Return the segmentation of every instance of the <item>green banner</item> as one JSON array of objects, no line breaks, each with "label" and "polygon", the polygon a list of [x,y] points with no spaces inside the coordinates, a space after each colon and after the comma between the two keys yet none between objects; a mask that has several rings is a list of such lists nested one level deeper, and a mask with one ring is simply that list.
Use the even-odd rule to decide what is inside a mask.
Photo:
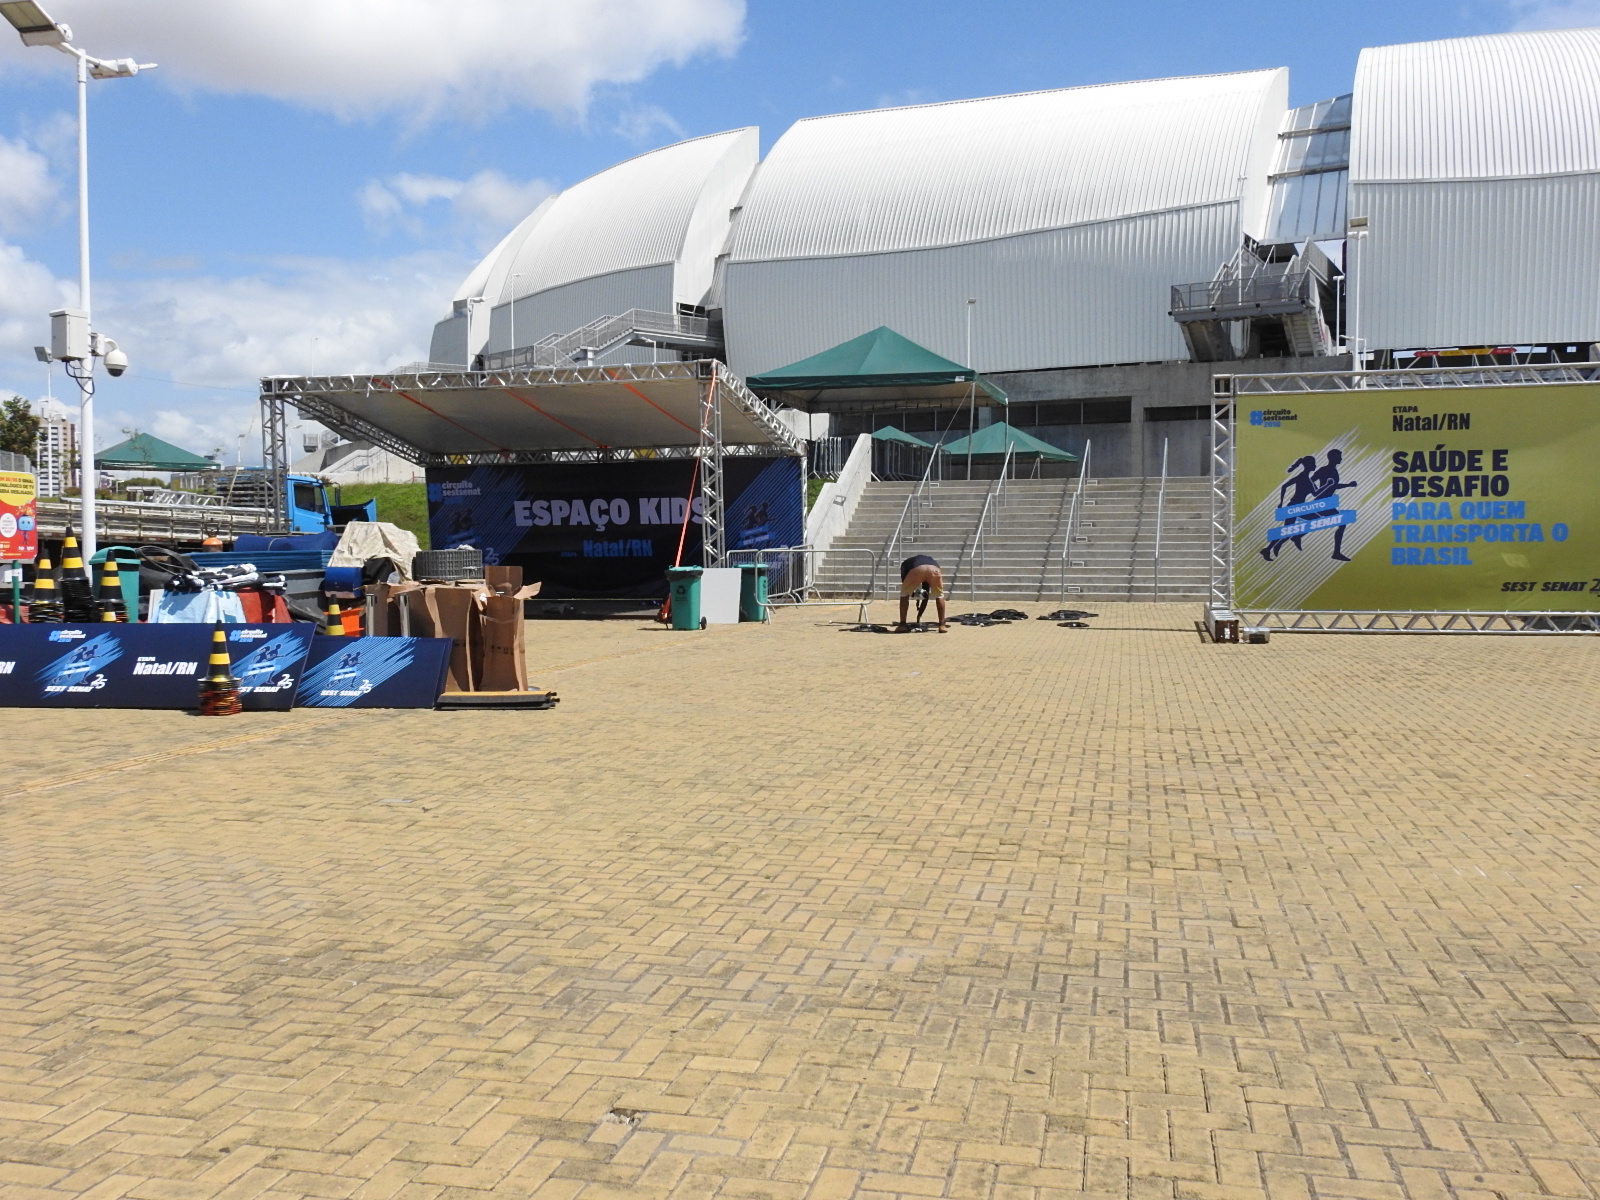
[{"label": "green banner", "polygon": [[1234,604],[1241,609],[1364,611],[1600,611],[1600,384],[1541,385],[1285,394],[1236,399],[1234,522]]}]

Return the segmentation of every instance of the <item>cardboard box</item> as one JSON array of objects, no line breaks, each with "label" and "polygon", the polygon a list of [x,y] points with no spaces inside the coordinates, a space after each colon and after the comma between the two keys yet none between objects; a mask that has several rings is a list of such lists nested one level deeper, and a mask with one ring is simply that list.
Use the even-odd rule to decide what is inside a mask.
[{"label": "cardboard box", "polygon": [[452,648],[445,692],[508,691],[527,689],[526,655],[523,639],[523,601],[539,592],[539,583],[523,586],[521,567],[486,568],[486,580],[386,586],[385,604],[377,607],[386,614],[383,622],[391,637],[399,628],[398,612],[392,606],[399,596],[409,607],[411,636],[451,638]]}]

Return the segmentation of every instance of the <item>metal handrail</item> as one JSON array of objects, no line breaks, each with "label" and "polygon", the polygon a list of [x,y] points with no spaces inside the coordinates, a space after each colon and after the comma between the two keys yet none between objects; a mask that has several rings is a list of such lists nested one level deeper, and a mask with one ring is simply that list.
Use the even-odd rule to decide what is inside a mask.
[{"label": "metal handrail", "polygon": [[1159,603],[1161,578],[1161,549],[1164,515],[1164,503],[1168,473],[1168,462],[1169,438],[1164,438],[1161,475],[1158,493],[1158,503],[1156,516],[1155,539],[1153,554],[1153,599]]},{"label": "metal handrail", "polygon": [[1083,489],[1089,474],[1092,451],[1092,440],[1086,440],[1076,489],[1074,490],[1067,531],[1061,551],[1060,596],[1064,604],[1067,593],[1066,582],[1071,548],[1079,522]]},{"label": "metal handrail", "polygon": [[[1002,462],[998,480],[986,495],[984,505],[968,547],[963,552],[955,573],[959,577],[960,572],[968,566],[969,548],[976,567],[986,565],[983,547],[983,533],[992,506],[995,510],[998,524],[998,508],[1004,504],[1004,488],[1007,470],[1014,460],[1015,443],[1008,443],[1007,453]],[[975,599],[975,587],[976,571],[969,572],[969,599]]]},{"label": "metal handrail", "polygon": [[[931,474],[940,454],[937,449],[930,456],[921,480],[909,494],[901,515],[894,531],[885,546],[885,556],[893,557],[903,547],[901,543],[902,531],[906,523],[907,517],[913,510],[914,502],[918,513],[924,507],[922,499],[929,485]],[[920,530],[920,519],[913,522],[912,536]]]}]

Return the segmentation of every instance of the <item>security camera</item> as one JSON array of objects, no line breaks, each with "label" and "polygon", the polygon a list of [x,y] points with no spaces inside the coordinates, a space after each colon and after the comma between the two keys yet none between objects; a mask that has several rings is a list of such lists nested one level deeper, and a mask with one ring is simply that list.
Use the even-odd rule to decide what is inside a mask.
[{"label": "security camera", "polygon": [[118,348],[113,348],[106,353],[103,360],[108,373],[114,377],[120,377],[127,370],[129,363],[127,355]]}]

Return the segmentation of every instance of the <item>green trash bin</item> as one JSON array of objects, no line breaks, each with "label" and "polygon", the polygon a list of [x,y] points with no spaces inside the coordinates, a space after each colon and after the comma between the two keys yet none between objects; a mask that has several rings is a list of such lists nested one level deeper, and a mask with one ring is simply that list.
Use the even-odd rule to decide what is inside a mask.
[{"label": "green trash bin", "polygon": [[701,596],[702,567],[674,567],[667,569],[670,601],[671,627],[676,630],[698,630],[704,627],[701,615]]},{"label": "green trash bin", "polygon": [[768,565],[763,564],[746,564],[741,566],[740,621],[765,622],[771,618],[767,607],[768,595]]}]

